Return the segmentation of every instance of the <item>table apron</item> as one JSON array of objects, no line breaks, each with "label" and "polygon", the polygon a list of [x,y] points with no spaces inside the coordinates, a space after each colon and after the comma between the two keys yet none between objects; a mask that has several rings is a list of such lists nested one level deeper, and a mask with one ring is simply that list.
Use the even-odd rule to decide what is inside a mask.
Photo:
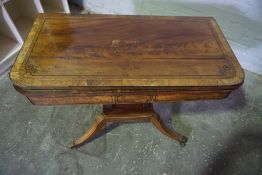
[{"label": "table apron", "polygon": [[42,105],[53,105],[76,104],[125,104],[144,103],[161,102],[165,102],[195,100],[219,99],[227,97],[231,92],[231,90],[220,90],[214,91],[187,91],[165,92],[135,93],[131,93],[126,94],[124,93],[106,94],[100,93],[102,94],[77,93],[49,92],[36,93],[34,92],[22,92],[33,104]]}]

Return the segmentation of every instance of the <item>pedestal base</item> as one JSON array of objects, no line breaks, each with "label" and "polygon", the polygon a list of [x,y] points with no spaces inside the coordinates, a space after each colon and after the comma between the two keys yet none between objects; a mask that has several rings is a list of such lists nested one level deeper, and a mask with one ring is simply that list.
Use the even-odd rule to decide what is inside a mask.
[{"label": "pedestal base", "polygon": [[108,122],[150,122],[161,132],[167,136],[179,142],[181,146],[185,146],[187,139],[186,137],[178,133],[177,132],[166,127],[161,120],[158,113],[155,112],[151,103],[147,104],[128,104],[108,105],[104,105],[103,108],[103,113],[97,116],[96,120],[95,121],[92,125],[84,134],[74,141],[70,147],[72,148],[76,148],[80,146],[84,143],[86,142],[96,135],[107,123]]}]

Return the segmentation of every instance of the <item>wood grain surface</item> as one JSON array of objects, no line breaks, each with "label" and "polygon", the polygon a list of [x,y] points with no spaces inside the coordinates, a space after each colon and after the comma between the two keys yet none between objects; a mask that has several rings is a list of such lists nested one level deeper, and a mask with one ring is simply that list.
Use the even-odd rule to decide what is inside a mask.
[{"label": "wood grain surface", "polygon": [[55,14],[39,14],[22,48],[12,69],[10,76],[16,88],[30,98],[35,104],[102,103],[122,103],[162,101],[206,99],[213,99],[226,97],[230,92],[238,87],[243,83],[244,77],[243,71],[214,18],[210,17],[186,17],[154,16],[128,16],[106,15],[77,15]]}]

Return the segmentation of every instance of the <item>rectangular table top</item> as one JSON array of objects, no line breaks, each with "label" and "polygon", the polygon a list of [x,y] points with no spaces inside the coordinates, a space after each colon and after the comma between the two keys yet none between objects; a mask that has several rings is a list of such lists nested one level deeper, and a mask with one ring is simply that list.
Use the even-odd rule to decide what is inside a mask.
[{"label": "rectangular table top", "polygon": [[234,88],[242,83],[244,78],[244,73],[214,18],[208,17],[132,16],[102,15],[78,15],[56,14],[40,14],[37,18],[22,48],[12,69],[10,78],[13,80],[14,85],[23,89],[51,89],[82,88],[91,88],[96,87],[100,88],[121,87],[150,87],[154,88],[163,87],[215,87]]}]

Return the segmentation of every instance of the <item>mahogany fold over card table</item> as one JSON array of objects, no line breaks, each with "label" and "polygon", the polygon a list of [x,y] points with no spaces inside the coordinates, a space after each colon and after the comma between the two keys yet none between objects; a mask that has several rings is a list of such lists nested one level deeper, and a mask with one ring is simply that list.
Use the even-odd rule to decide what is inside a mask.
[{"label": "mahogany fold over card table", "polygon": [[214,18],[210,17],[132,16],[100,15],[40,14],[35,21],[31,30],[17,58],[10,75],[15,88],[29,99],[33,104],[42,105],[87,104],[104,104],[103,111],[96,119],[90,129],[72,143],[72,147],[77,147],[89,140],[95,135],[109,122],[151,122],[160,131],[167,136],[178,141],[181,145],[185,145],[187,138],[164,125],[159,116],[153,109],[152,102],[171,102],[187,100],[220,99],[227,97],[231,92],[242,84],[244,79],[244,73]]}]

